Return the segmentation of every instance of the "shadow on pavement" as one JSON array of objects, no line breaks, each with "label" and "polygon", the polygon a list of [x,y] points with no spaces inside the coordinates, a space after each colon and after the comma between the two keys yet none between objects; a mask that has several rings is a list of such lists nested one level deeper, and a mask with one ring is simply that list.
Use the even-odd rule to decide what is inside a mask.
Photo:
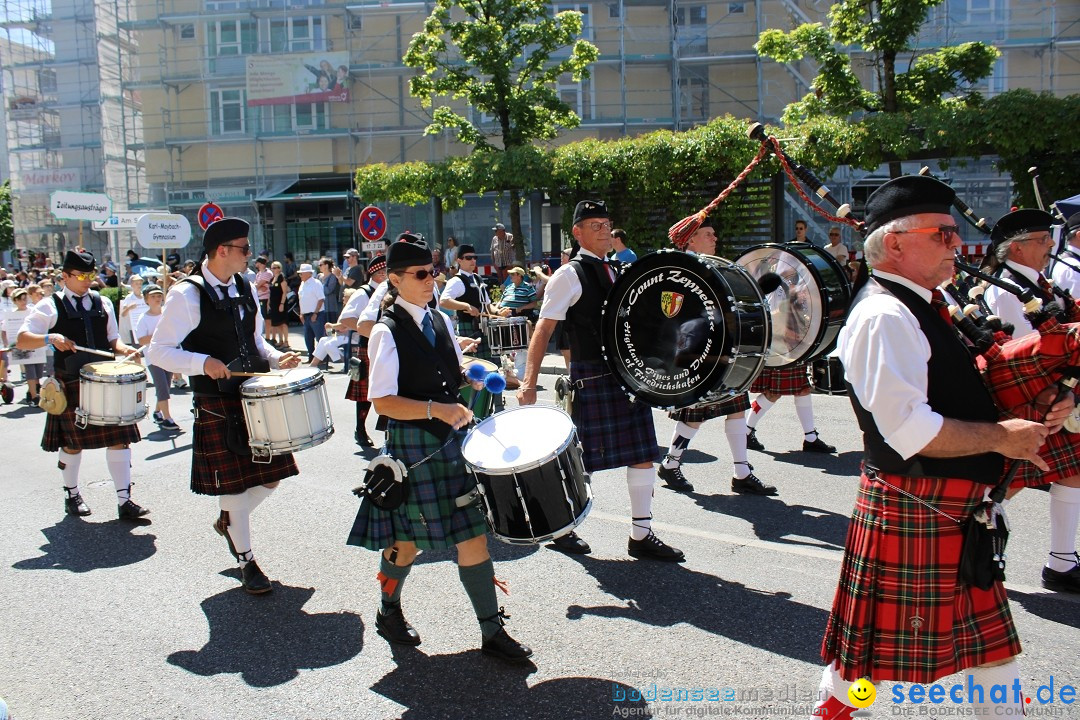
[{"label": "shadow on pavement", "polygon": [[[794,449],[790,451],[775,451],[767,449],[760,454],[768,455],[778,462],[788,463],[810,468],[817,468],[823,470],[830,475],[859,477],[860,473],[860,464],[864,454],[861,450],[843,452],[836,454],[805,452],[800,449]],[[755,451],[751,451],[749,458],[753,464]]]},{"label": "shadow on pavement", "polygon": [[[773,542],[843,550],[850,516],[804,505],[788,505],[775,497],[771,498],[732,494],[710,495],[693,492],[687,494],[699,506],[706,510],[742,519],[751,523],[756,537]],[[791,536],[799,536],[816,539],[821,542],[801,540]]]},{"label": "shadow on pavement", "polygon": [[[81,573],[99,569],[120,567],[136,563],[151,557],[156,551],[156,536],[151,534],[132,534],[134,528],[150,525],[149,517],[137,523],[119,521],[114,518],[106,522],[91,522],[66,514],[60,522],[41,531],[49,541],[39,549],[46,555],[18,561],[11,566],[15,569],[26,570],[53,569]],[[105,513],[115,513],[115,505],[99,511]],[[58,495],[56,504],[60,505],[62,496]]]},{"label": "shadow on pavement", "polygon": [[[496,575],[498,575],[498,563],[517,560],[531,555],[539,549],[540,545],[511,545],[500,541],[491,536],[489,531],[488,538],[488,549],[491,557],[496,566]],[[456,551],[451,549],[445,550],[424,550],[417,557],[413,564],[429,564],[447,561],[456,562]]]},{"label": "shadow on pavement", "polygon": [[1075,628],[1080,628],[1080,596],[1063,593],[1025,593],[1009,588],[1008,595],[1010,600],[1022,606],[1027,612],[1049,621]]},{"label": "shadow on pavement", "polygon": [[[407,708],[400,716],[402,720],[430,720],[452,718],[469,718],[473,720],[502,720],[506,718],[555,719],[621,717],[623,708],[632,708],[627,714],[634,717],[652,717],[646,702],[614,699],[627,697],[632,687],[608,679],[589,677],[575,677],[552,679],[529,686],[527,679],[537,668],[531,664],[512,666],[482,655],[478,648],[448,655],[426,655],[418,648],[391,647],[397,667],[373,685],[371,690]],[[536,648],[536,657],[542,664],[543,648]],[[529,638],[518,638],[527,644]]]},{"label": "shadow on pavement", "polygon": [[[269,687],[284,684],[298,677],[300,670],[328,667],[344,663],[359,654],[363,646],[364,623],[359,615],[349,612],[313,614],[305,613],[302,608],[314,593],[314,589],[289,586],[275,582],[273,592],[263,596],[251,597],[239,585],[234,589],[207,598],[201,604],[209,625],[209,640],[201,650],[183,650],[170,654],[167,659],[169,663],[195,674],[205,676],[238,673],[246,684],[256,687]],[[238,577],[238,571],[231,570],[221,573],[231,577]]]},{"label": "shadow on pavement", "polygon": [[[828,615],[826,610],[792,601],[789,593],[761,591],[741,584],[689,569],[679,564],[644,561],[595,559],[584,556],[569,556],[598,581],[601,590],[621,600],[623,604],[588,607],[573,605],[567,609],[567,618],[574,620],[587,615],[631,620],[659,627],[669,627],[685,622],[706,632],[725,637],[747,645],[812,664],[820,663],[820,640]],[[677,588],[677,601],[671,593]]]}]

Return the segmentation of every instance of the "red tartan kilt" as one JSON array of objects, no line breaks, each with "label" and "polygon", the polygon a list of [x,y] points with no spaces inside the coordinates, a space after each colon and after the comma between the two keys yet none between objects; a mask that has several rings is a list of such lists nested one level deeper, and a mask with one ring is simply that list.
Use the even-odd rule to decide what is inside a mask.
[{"label": "red tartan kilt", "polygon": [[58,378],[64,385],[67,407],[61,415],[46,414],[44,431],[41,446],[46,452],[55,452],[62,448],[78,450],[104,448],[120,445],[127,445],[138,442],[142,437],[136,424],[121,426],[102,426],[88,425],[84,428],[80,428],[75,425],[75,412],[80,403],[79,380],[66,381]]},{"label": "red tartan kilt", "polygon": [[811,385],[807,371],[808,365],[804,363],[797,363],[789,366],[778,368],[772,368],[766,367],[762,372],[753,382],[750,389],[751,392],[784,395],[797,395],[811,390]]},{"label": "red tartan kilt", "polygon": [[198,397],[196,401],[197,413],[193,433],[193,457],[191,473],[191,490],[197,494],[212,495],[238,494],[249,488],[273,482],[299,474],[298,469],[292,454],[274,455],[270,463],[254,463],[250,456],[240,456],[230,451],[226,444],[225,420],[221,417],[229,413],[236,413],[244,417],[240,398],[226,398]]},{"label": "red tartan kilt", "polygon": [[[962,526],[863,474],[848,532],[840,577],[822,646],[822,657],[826,664],[836,661],[841,675],[850,682],[867,675],[872,680],[928,684],[954,672],[1017,655],[1021,650],[1003,584],[997,583],[987,592],[958,583],[958,569],[963,536]],[[967,480],[912,478],[881,474],[881,478],[963,522],[981,500],[985,486]]]},{"label": "red tartan kilt", "polygon": [[[1036,487],[1080,475],[1080,435],[1061,431],[1049,436],[1039,452],[1040,457],[1049,465],[1050,471],[1045,473],[1030,462],[1021,462],[1020,467],[1010,487]],[[1013,461],[1006,458],[1006,472]]]},{"label": "red tartan kilt", "polygon": [[369,365],[369,361],[366,347],[362,347],[358,345],[354,345],[352,351],[352,356],[360,359],[363,364],[361,380],[349,380],[345,399],[356,402],[364,402],[368,401],[368,381],[367,372]]},{"label": "red tartan kilt", "polygon": [[676,411],[669,412],[669,417],[674,420],[687,423],[696,422],[704,422],[710,419],[727,416],[751,409],[748,394],[744,392],[726,401],[696,406]]}]

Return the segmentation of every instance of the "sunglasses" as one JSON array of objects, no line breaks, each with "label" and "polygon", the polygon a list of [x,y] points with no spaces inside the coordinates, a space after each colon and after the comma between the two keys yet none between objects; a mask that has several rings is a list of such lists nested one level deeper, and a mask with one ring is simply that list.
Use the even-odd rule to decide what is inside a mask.
[{"label": "sunglasses", "polygon": [[67,274],[72,278],[79,281],[86,282],[94,280],[97,276],[97,275],[94,271],[79,273],[69,271]]},{"label": "sunglasses", "polygon": [[934,236],[937,241],[946,245],[954,239],[959,237],[959,226],[955,225],[949,225],[930,228],[917,228],[898,232],[897,234],[918,234]]},{"label": "sunglasses", "polygon": [[402,274],[411,275],[415,276],[417,280],[423,281],[430,277],[434,277],[435,275],[433,269],[422,269],[422,270],[411,272],[405,271],[401,271]]},{"label": "sunglasses", "polygon": [[[240,249],[245,256],[251,253],[251,244],[241,245],[235,245],[224,243],[222,245],[226,247]],[[186,262],[185,266],[188,264]]]},{"label": "sunglasses", "polygon": [[464,255],[460,257],[460,259],[465,260],[476,260],[478,255],[472,254],[469,255]]}]

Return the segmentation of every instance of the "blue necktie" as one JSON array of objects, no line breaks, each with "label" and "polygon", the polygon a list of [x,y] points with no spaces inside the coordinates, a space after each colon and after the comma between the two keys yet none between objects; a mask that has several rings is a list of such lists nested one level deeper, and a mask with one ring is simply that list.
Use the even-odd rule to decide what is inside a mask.
[{"label": "blue necktie", "polygon": [[421,326],[422,331],[425,337],[432,346],[435,346],[435,333],[433,329],[432,321],[430,313],[426,313],[424,317]]}]

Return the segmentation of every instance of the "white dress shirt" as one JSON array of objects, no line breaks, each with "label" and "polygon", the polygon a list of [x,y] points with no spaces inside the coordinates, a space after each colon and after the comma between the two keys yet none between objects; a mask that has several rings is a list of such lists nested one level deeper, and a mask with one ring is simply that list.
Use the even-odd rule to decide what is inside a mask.
[{"label": "white dress shirt", "polygon": [[[395,341],[389,327],[384,323],[376,323],[371,333],[368,348],[370,362],[368,394],[369,399],[398,395],[399,360]],[[394,304],[406,310],[418,328],[422,328],[423,317],[430,313],[434,322],[443,322],[451,338],[459,366],[463,361],[463,355],[458,344],[449,318],[442,312],[431,312],[428,307],[417,306],[398,297]]]},{"label": "white dress shirt", "polygon": [[339,321],[344,319],[355,318],[359,319],[367,308],[374,296],[374,291],[372,291],[372,297],[368,298],[368,285],[363,285],[354,291],[339,316]]},{"label": "white dress shirt", "polygon": [[1055,261],[1051,276],[1052,281],[1055,286],[1069,291],[1074,299],[1080,299],[1080,256],[1074,253],[1074,249],[1069,247],[1060,255],[1066,262]]},{"label": "white dress shirt", "polygon": [[[204,375],[205,360],[210,356],[181,349],[180,344],[199,324],[201,317],[201,291],[192,282],[178,282],[167,294],[160,321],[154,333],[146,355],[150,363],[167,371],[181,373],[185,375]],[[269,360],[271,367],[276,368],[279,359],[283,354],[265,343],[263,336],[263,319],[257,309],[255,315],[254,344],[258,354]],[[202,266],[202,274],[211,293],[219,293],[218,288],[225,286],[230,297],[239,297],[239,292],[232,277],[224,284],[210,272],[204,259]],[[257,296],[254,286],[250,285],[251,293],[257,304]],[[229,362],[234,358],[217,358],[223,362]],[[241,308],[241,317],[246,316],[246,310]]]},{"label": "white dress shirt", "polygon": [[[1019,338],[1034,332],[1034,328],[1024,316],[1023,307],[1019,299],[1014,294],[992,285],[984,291],[984,298],[993,313],[999,317],[1005,322],[1011,323],[1016,327],[1012,337]],[[1003,274],[1003,279],[1010,281],[1009,272],[1025,277],[1037,285],[1042,274],[1034,269],[1007,261],[1005,265],[1008,271]]]},{"label": "white dress shirt", "polygon": [[448,280],[439,297],[446,297],[453,300],[458,300],[466,291],[466,287],[465,282],[468,281],[472,287],[477,287],[480,295],[481,303],[481,310],[485,310],[490,302],[490,298],[487,289],[486,284],[476,274],[461,271],[452,278]]},{"label": "white dress shirt", "polygon": [[[299,289],[299,309],[302,315],[308,315],[318,312],[320,308],[320,304],[324,302],[325,298],[323,284],[313,276],[301,283]],[[325,309],[324,304],[321,309]]]},{"label": "white dress shirt", "polygon": [[[578,276],[571,263],[567,262],[559,267],[552,276],[546,286],[540,311],[540,319],[549,318],[555,320],[565,320],[567,311],[581,298],[582,290]],[[578,254],[604,260],[584,248],[579,248]]]},{"label": "white dress shirt", "polygon": [[[872,294],[855,305],[839,335],[838,352],[848,381],[860,403],[872,416],[885,441],[905,460],[918,453],[938,435],[944,423],[944,417],[931,409],[928,403],[928,363],[932,351],[917,319],[901,301],[891,294]],[[904,285],[929,304],[932,292],[900,276],[875,270],[874,276]]]},{"label": "white dress shirt", "polygon": [[[51,298],[46,298],[35,305],[34,309],[25,319],[19,332],[30,332],[43,335],[48,333],[56,324],[58,318],[55,304]],[[107,318],[107,326],[106,339],[110,344],[119,338],[119,330],[112,302],[107,298],[102,298],[102,302]],[[89,293],[79,298],[73,295],[70,290],[65,288],[54,294],[60,295],[61,301],[71,300],[75,302],[81,302],[83,308],[88,310],[90,306]]]}]

